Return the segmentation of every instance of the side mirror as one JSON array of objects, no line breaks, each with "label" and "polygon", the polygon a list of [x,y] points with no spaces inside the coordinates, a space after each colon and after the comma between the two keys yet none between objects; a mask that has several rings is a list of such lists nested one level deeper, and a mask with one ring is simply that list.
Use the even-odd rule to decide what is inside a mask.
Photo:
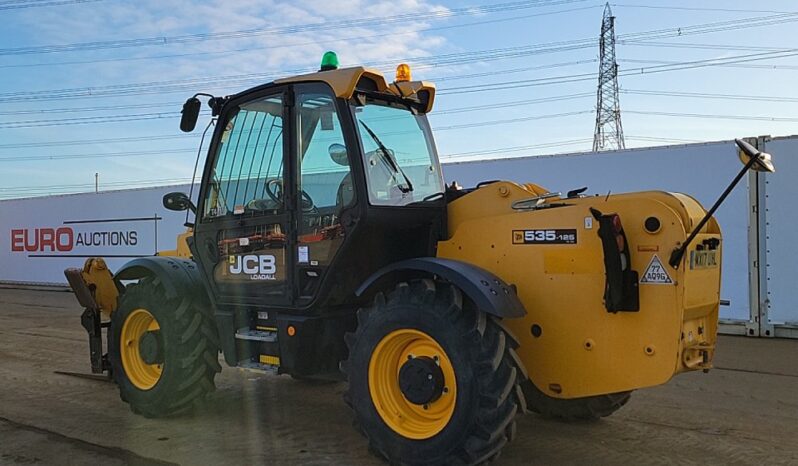
[{"label": "side mirror", "polygon": [[345,166],[349,166],[346,147],[342,144],[338,143],[333,143],[328,147],[328,151],[330,156],[333,161],[339,165]]},{"label": "side mirror", "polygon": [[772,161],[772,156],[768,153],[761,152],[746,141],[739,139],[735,139],[735,142],[740,150],[739,151],[739,157],[742,163],[747,166],[751,161],[752,158],[757,159],[750,168],[756,171],[774,173],[775,171],[775,167]]},{"label": "side mirror", "polygon": [[184,211],[189,210],[196,214],[196,208],[186,194],[181,192],[172,192],[163,196],[163,205],[166,209],[174,211]]},{"label": "side mirror", "polygon": [[180,125],[180,129],[184,132],[190,132],[194,130],[198,119],[201,103],[199,99],[195,97],[190,97],[184,104],[181,113],[182,113]]}]

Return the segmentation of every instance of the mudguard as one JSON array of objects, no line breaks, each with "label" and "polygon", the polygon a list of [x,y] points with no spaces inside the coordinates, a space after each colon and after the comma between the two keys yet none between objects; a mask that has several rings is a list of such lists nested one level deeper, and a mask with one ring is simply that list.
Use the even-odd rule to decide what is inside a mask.
[{"label": "mudguard", "polygon": [[370,276],[356,291],[356,296],[362,296],[379,281],[393,274],[398,273],[407,278],[434,275],[446,280],[458,287],[462,292],[471,299],[480,310],[489,314],[503,318],[510,318],[523,317],[526,313],[525,309],[516,293],[515,287],[508,284],[494,274],[480,267],[462,261],[430,257],[424,257],[405,260],[394,263],[382,268]]},{"label": "mudguard", "polygon": [[[212,306],[199,269],[195,261],[171,256],[139,257],[126,263],[114,276],[114,280],[119,283],[123,280],[133,280],[153,276],[159,279],[168,299],[181,298],[181,306],[197,305]],[[217,326],[220,345],[226,361],[231,367],[236,365],[233,313],[213,309]]]},{"label": "mudguard", "polygon": [[190,293],[194,296],[200,296],[207,297],[198,266],[193,261],[175,257],[161,256],[135,258],[125,264],[114,276],[115,281],[140,279],[149,276],[155,276],[160,280],[168,298],[175,298]]}]

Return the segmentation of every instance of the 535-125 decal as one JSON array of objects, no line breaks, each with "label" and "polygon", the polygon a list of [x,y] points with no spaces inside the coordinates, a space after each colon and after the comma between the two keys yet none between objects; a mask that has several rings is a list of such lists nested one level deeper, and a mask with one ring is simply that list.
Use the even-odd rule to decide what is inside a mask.
[{"label": "535-125 decal", "polygon": [[512,240],[513,244],[577,244],[577,229],[536,229],[534,230],[513,230],[512,235]]}]

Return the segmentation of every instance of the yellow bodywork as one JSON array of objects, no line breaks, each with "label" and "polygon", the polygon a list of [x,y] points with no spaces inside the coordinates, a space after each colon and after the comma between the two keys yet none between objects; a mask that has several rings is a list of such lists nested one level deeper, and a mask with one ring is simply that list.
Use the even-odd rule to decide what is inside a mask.
[{"label": "yellow bodywork", "polygon": [[192,255],[187,242],[188,238],[193,235],[193,228],[189,228],[184,232],[177,236],[176,245],[176,249],[170,250],[158,251],[155,255],[162,256],[179,257],[190,258]]},{"label": "yellow bodywork", "polygon": [[111,314],[116,310],[119,292],[113,280],[113,277],[105,262],[102,258],[88,258],[85,262],[81,274],[84,282],[91,292],[98,307],[106,318],[110,318]]},{"label": "yellow bodywork", "polygon": [[[691,255],[705,239],[722,237],[717,223],[713,218],[693,242],[677,271],[667,264],[671,251],[683,241],[705,213],[699,203],[689,196],[664,192],[648,192],[568,199],[548,199],[534,211],[512,209],[513,202],[539,196],[547,191],[536,185],[520,185],[510,182],[497,182],[480,188],[450,203],[448,209],[449,240],[438,243],[438,256],[468,262],[489,270],[516,287],[527,314],[524,318],[508,319],[506,324],[520,341],[518,353],[535,385],[544,393],[557,398],[572,398],[619,392],[666,383],[675,373],[711,367],[717,330],[720,281],[720,247],[716,250],[717,262],[705,267],[691,267]],[[591,206],[605,214],[620,214],[631,254],[631,267],[642,277],[656,254],[672,280],[670,284],[639,283],[640,311],[609,313],[604,306],[605,268],[598,224],[591,215]],[[576,229],[577,244],[513,244],[513,230]],[[653,234],[644,230],[644,222],[651,215],[661,220],[661,228]],[[534,324],[542,330],[537,337],[530,331]]]}]

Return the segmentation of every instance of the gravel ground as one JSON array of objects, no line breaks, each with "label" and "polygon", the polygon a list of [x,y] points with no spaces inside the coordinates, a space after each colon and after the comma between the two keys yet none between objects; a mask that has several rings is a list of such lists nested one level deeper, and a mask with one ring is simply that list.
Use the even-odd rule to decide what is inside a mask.
[{"label": "gravel ground", "polygon": [[[383,464],[368,454],[364,440],[351,428],[351,416],[341,399],[344,384],[315,386],[297,382],[286,376],[268,376],[227,368],[217,378],[217,389],[206,407],[191,416],[164,420],[150,420],[131,414],[112,383],[61,375],[54,371],[89,372],[87,339],[78,319],[81,311],[71,295],[63,292],[0,289],[0,464],[271,464],[315,464],[378,465]],[[496,465],[575,463],[590,464],[798,464],[798,341],[721,337],[715,368],[709,374],[692,373],[679,376],[663,386],[636,392],[629,404],[614,416],[598,422],[570,424],[544,420],[530,413],[519,422],[517,440],[507,447]]]}]

